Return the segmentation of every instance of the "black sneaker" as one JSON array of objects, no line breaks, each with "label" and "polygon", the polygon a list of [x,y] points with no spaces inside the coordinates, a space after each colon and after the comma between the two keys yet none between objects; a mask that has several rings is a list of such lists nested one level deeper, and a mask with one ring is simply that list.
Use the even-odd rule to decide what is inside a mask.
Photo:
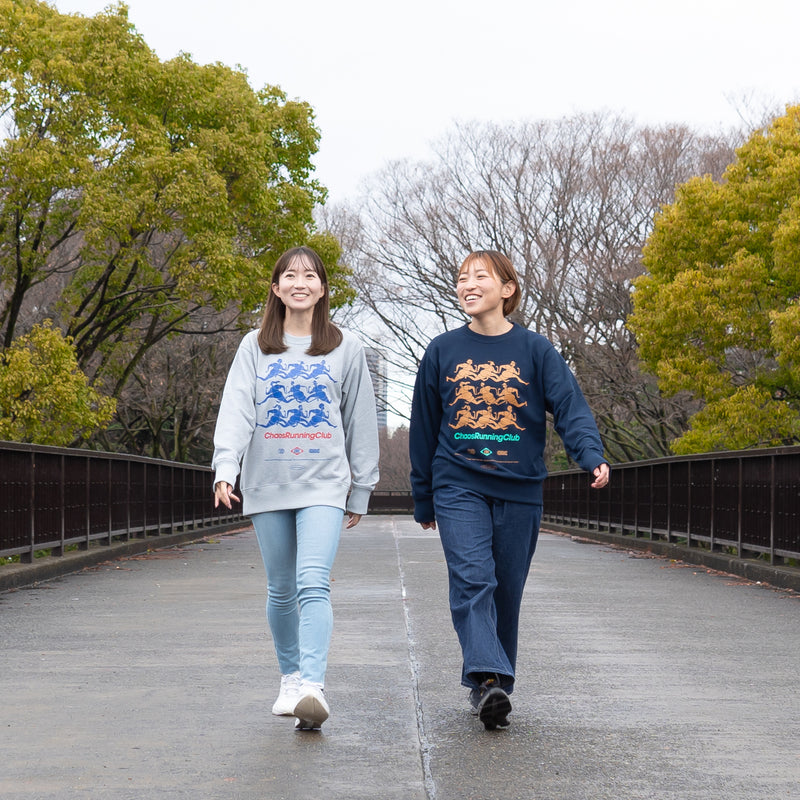
[{"label": "black sneaker", "polygon": [[[510,725],[506,716],[513,710],[508,694],[501,688],[498,676],[492,676],[483,681],[478,689],[472,691],[477,693],[478,702],[476,708],[477,713],[486,730],[494,730],[500,728],[506,728]],[[471,703],[475,695],[471,692]]]}]

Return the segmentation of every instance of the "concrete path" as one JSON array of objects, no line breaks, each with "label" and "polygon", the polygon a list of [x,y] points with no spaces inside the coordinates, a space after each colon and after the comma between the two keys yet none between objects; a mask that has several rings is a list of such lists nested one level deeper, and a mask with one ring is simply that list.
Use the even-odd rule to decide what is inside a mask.
[{"label": "concrete path", "polygon": [[645,800],[800,800],[800,597],[675,562],[543,534],[524,601],[517,688],[510,730],[487,733],[467,710],[466,690],[459,686],[460,656],[446,606],[446,572],[438,538],[404,517],[368,517],[344,537],[334,570],[335,630],[326,685],[333,714],[320,733],[295,733],[291,719],[269,714],[277,687],[277,667],[264,620],[265,579],[252,529],[105,564],[31,587],[0,594],[0,795],[6,800],[157,800],[183,797],[204,800]]}]

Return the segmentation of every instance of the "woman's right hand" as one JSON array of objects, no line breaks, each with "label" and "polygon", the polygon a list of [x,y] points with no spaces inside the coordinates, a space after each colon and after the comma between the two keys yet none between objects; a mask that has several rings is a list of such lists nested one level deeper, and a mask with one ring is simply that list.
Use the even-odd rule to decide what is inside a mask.
[{"label": "woman's right hand", "polygon": [[238,502],[240,501],[238,497],[233,494],[233,486],[226,482],[222,481],[215,484],[214,499],[214,508],[218,508],[220,502],[229,509],[232,509],[232,500]]}]

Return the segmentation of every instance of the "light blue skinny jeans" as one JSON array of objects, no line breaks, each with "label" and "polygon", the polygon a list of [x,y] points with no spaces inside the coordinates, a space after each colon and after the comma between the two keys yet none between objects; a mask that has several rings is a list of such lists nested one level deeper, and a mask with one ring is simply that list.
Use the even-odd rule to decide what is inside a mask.
[{"label": "light blue skinny jeans", "polygon": [[333,615],[330,597],[330,573],[339,543],[344,513],[342,509],[328,506],[313,506],[295,510],[281,510],[256,514],[251,517],[256,533],[267,576],[268,592],[266,611],[281,674],[289,674],[299,670],[302,679],[324,684],[333,623]]}]

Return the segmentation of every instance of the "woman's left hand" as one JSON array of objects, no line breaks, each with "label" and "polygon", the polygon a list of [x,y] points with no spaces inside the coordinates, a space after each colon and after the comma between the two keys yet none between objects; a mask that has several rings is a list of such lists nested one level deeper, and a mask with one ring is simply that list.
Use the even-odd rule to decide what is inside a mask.
[{"label": "woman's left hand", "polygon": [[350,529],[356,526],[359,522],[362,516],[361,514],[356,514],[351,512],[347,512],[348,520],[346,525],[346,529]]}]

